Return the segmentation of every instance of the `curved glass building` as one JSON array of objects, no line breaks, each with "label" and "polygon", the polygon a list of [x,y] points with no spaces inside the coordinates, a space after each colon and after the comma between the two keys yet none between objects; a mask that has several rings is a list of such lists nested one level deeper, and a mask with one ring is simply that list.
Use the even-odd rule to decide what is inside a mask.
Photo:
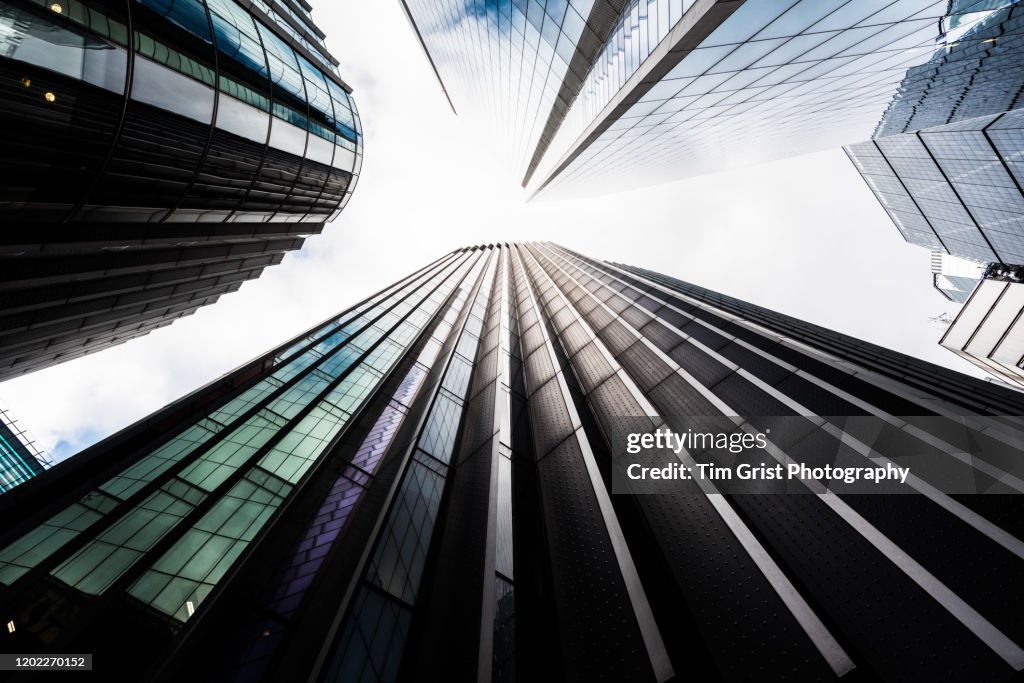
[{"label": "curved glass building", "polygon": [[304,0],[20,0],[0,2],[0,224],[0,380],[133,338],[190,313],[258,275],[332,220],[348,201],[359,173],[362,149],[361,126],[356,108]]}]

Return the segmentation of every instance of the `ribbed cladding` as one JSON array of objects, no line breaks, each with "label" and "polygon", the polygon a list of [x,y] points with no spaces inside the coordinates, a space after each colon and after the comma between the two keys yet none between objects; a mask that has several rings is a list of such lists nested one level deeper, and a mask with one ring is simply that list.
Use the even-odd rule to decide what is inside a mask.
[{"label": "ribbed cladding", "polygon": [[[1006,513],[1021,508],[1014,496],[948,496],[932,494],[932,501],[919,496],[852,496],[845,499],[851,508],[868,519],[944,583],[954,590],[1008,636],[1018,641],[1024,639],[1024,628],[1009,605],[1024,599],[1015,579],[1024,569],[1021,542],[1003,538],[1005,531],[1021,539],[1021,524]],[[743,349],[747,356],[732,356],[734,360],[777,391],[809,412],[821,415],[856,415],[868,413],[860,407],[795,374],[795,369],[769,363],[765,357],[755,355],[735,341],[720,348],[720,353]],[[826,454],[837,452],[833,439],[824,438],[815,451],[814,444],[794,443],[788,454],[817,466],[832,461]],[[871,446],[884,455],[911,452],[920,445],[910,433],[889,437],[886,443]],[[730,405],[737,406],[744,397],[721,393]],[[756,359],[761,365],[770,364],[774,370],[766,371],[750,360]],[[970,511],[988,518],[979,521]],[[963,476],[974,476],[974,472],[968,469]],[[784,412],[792,410],[787,406],[781,406]],[[680,361],[685,368],[688,358]]]},{"label": "ribbed cladding", "polygon": [[[670,495],[612,497],[618,507],[636,506],[643,521],[625,529],[632,545],[653,544],[658,550],[646,565],[640,564],[641,577],[671,581],[671,589],[660,591],[667,602],[654,605],[656,617],[670,629],[687,620],[694,624],[698,637],[668,641],[669,652],[679,672],[699,670],[700,677],[731,680],[784,678],[795,675],[799,680],[828,680],[834,676],[767,580],[694,481],[679,482],[680,492]],[[565,341],[571,331],[555,328],[577,380],[605,434],[611,434],[616,417],[645,414],[616,373],[624,371],[620,364],[612,365],[597,347],[605,327],[593,329],[587,318],[597,320],[597,307],[571,323],[596,340],[578,349]],[[693,414],[715,414],[715,408],[690,387],[671,385],[666,392]],[[543,249],[532,249],[549,275],[559,273],[548,261]],[[609,472],[608,443],[604,443],[602,468]],[[562,292],[587,291],[568,281]],[[586,282],[600,292],[601,283],[591,278]],[[597,374],[587,366],[605,368]]]},{"label": "ribbed cladding", "polygon": [[[972,412],[990,415],[1024,415],[1024,395],[900,353],[786,315],[653,272],[621,264],[613,265],[705,303],[710,307],[759,325],[775,333],[857,364],[928,394],[935,394]],[[754,332],[746,331],[711,310],[698,307],[684,301],[684,305],[698,310],[700,316],[726,324],[733,333],[744,334],[756,345],[777,347],[778,343]],[[815,372],[820,367],[823,373],[833,378],[844,374],[848,376],[837,380],[843,385],[856,384],[859,380],[849,378],[849,374],[827,366],[806,354],[790,350],[789,357],[809,364],[808,371]],[[893,414],[918,415],[931,413],[927,408],[904,400],[903,406],[892,410]]]},{"label": "ribbed cladding", "polygon": [[[566,680],[578,681],[655,680],[655,676],[587,468],[579,439],[586,439],[580,427],[572,423],[561,386],[564,381],[553,366],[548,332],[540,316],[535,289],[527,272],[519,247],[513,247],[513,270],[523,347],[524,366],[545,535]],[[525,342],[535,328],[545,341],[530,348]]]},{"label": "ribbed cladding", "polygon": [[586,25],[576,47],[537,143],[521,184],[526,187],[560,127],[573,103],[579,94],[595,58],[602,48],[626,4],[627,0],[596,0],[586,21]]},{"label": "ribbed cladding", "polygon": [[[1007,676],[1005,665],[971,636],[955,637],[944,647],[934,645],[951,630],[962,630],[962,626],[907,579],[907,569],[879,556],[867,538],[851,532],[850,514],[823,509],[812,496],[739,496],[732,499],[759,530],[796,575],[864,655],[866,665],[881,674],[900,672],[904,663],[879,641],[875,626],[880,618],[892,621],[892,632],[902,634],[914,628],[877,601],[883,587],[896,586],[900,592],[885,594],[913,604],[912,612],[928,615],[928,623],[944,623],[941,636],[930,631],[905,645],[910,648],[923,641],[929,643],[928,664],[938,676],[944,667],[960,668],[967,676]],[[1013,600],[1015,577],[1021,570],[1021,561],[927,500],[898,496],[852,497],[844,498],[852,508],[864,513],[886,534],[903,542],[907,552],[964,597],[1010,636],[1019,637],[1020,625],[991,591],[978,590],[974,558],[987,557],[992,564],[984,570],[990,581],[1001,587],[1001,598]],[[746,406],[755,410],[764,391],[735,376],[734,386],[723,392],[724,380],[710,389],[733,408],[745,400],[753,401]],[[819,441],[819,445],[780,443],[795,460],[821,466],[819,455],[835,451],[835,445]],[[606,277],[605,270],[584,263],[584,267],[595,276]],[[830,552],[807,558],[807,548],[828,548]],[[955,652],[954,658],[944,662],[938,661],[937,653]],[[942,550],[931,551],[923,539],[930,537]],[[791,414],[791,408],[779,404],[774,414]],[[968,642],[973,644],[973,658],[962,654]],[[838,578],[837,588],[821,576]],[[904,636],[888,636],[890,643]],[[873,555],[876,559],[867,563],[863,558]],[[962,640],[959,651],[952,643]],[[852,573],[848,579],[841,579],[843,573]],[[907,527],[916,521],[916,530]],[[833,440],[822,433],[825,442]],[[877,616],[865,619],[872,611]],[[978,668],[966,673],[968,666]],[[742,406],[737,411],[747,415]]]},{"label": "ribbed cladding", "polygon": [[455,456],[435,545],[433,564],[411,631],[410,652],[404,670],[409,680],[477,680],[482,638],[491,636],[491,631],[482,628],[482,613],[494,611],[492,596],[488,606],[483,588],[485,584],[493,596],[493,580],[488,571],[493,572],[494,536],[489,532],[495,493],[492,486],[501,422],[497,413],[501,400],[497,394],[502,391],[499,356],[507,351],[507,343],[501,339],[501,301],[507,290],[508,249],[500,249],[501,261],[496,271],[480,346],[477,355],[458,449]]}]

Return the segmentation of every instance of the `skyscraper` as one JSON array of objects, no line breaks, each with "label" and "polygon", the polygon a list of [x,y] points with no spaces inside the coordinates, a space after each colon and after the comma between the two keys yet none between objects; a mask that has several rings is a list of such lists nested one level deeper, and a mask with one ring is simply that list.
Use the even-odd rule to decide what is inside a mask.
[{"label": "skyscraper", "polygon": [[247,1],[239,0],[144,0],[123,4],[94,0],[5,0],[0,6],[0,250],[0,380],[107,347],[160,328],[254,279],[334,218],[351,196],[361,166],[361,128],[356,108],[304,0]]},{"label": "skyscraper", "polygon": [[39,474],[52,465],[53,461],[41,451],[18,420],[14,418],[10,410],[0,403],[0,493],[5,492]]},{"label": "skyscraper", "polygon": [[867,678],[1006,680],[1024,668],[1021,572],[1024,562],[1019,496],[951,496],[928,482],[927,465],[906,484],[911,495],[734,495],[690,480],[668,495],[617,494],[611,479],[618,422],[674,416],[725,416],[763,432],[776,416],[811,416],[822,429],[768,432],[773,457],[813,463],[837,444],[840,416],[862,416],[891,424],[895,435],[849,457],[873,463],[929,443],[963,480],[1024,492],[1012,461],[965,456],[951,431],[927,431],[922,415],[968,422],[995,415],[981,441],[1020,447],[1024,395],[653,272],[601,261],[549,244],[511,244],[458,249],[311,330],[0,497],[0,621],[8,622],[7,652],[93,652],[106,673],[158,680],[490,680],[659,681],[693,679],[832,680],[858,669]]},{"label": "skyscraper", "polygon": [[509,2],[497,4],[403,0],[448,92],[460,112],[475,107],[496,123],[494,134],[509,144],[516,167],[522,170],[524,188],[544,196],[620,190],[838,146],[868,137],[909,67],[925,62],[948,33],[991,2],[906,1],[730,0],[670,0]]},{"label": "skyscraper", "polygon": [[1024,83],[1024,8],[1016,4],[992,12],[924,64],[909,70],[870,141],[849,146],[846,151],[907,242],[979,262],[1024,263],[1024,191],[1020,157],[1024,151],[1021,102]]}]

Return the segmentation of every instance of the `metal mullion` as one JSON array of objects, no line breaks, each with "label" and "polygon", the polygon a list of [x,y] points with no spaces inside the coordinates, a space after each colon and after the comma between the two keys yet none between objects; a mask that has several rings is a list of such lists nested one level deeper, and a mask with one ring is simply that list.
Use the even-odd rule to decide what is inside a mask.
[{"label": "metal mullion", "polygon": [[218,40],[214,25],[210,8],[205,0],[197,0],[201,4],[206,18],[211,40],[211,48],[213,56],[214,84],[212,88],[214,94],[213,105],[207,138],[198,162],[190,179],[175,202],[169,206],[163,216],[157,222],[161,223],[168,222],[168,220],[183,203],[204,169],[217,127],[217,123],[220,100],[222,93],[220,87],[220,51],[217,44]]},{"label": "metal mullion", "polygon": [[[311,481],[319,476],[319,470],[334,456],[334,452],[347,436],[346,430],[341,430],[324,449],[325,456],[313,465],[294,486],[292,495],[285,496],[277,511],[254,537],[222,579],[204,600],[214,602],[220,594],[265,539],[273,527],[298,499],[294,492],[306,487]],[[410,349],[421,346],[432,338],[440,322],[451,307],[458,290],[454,288],[426,321],[414,340],[408,345]],[[349,462],[336,477],[345,479],[366,492],[375,475]],[[350,418],[349,423],[354,425],[369,408],[380,400],[382,387],[391,380],[399,364],[391,368],[371,394]],[[182,643],[198,628],[208,611],[199,611],[197,616],[187,622],[185,632],[174,647],[175,652],[179,651]],[[289,623],[293,618],[284,618],[271,608],[265,608],[260,612],[280,623]],[[366,482],[360,482],[345,473],[349,467],[365,474],[368,478]],[[169,661],[172,655],[168,655],[164,661]]]},{"label": "metal mullion", "polygon": [[[127,570],[104,590],[94,605],[94,617],[102,613],[104,607],[119,599],[129,586],[143,574],[212,508],[233,486],[250,472],[263,456],[273,448],[321,402],[337,386],[359,366],[358,360],[336,378],[334,382],[326,387],[284,427],[280,428],[272,437],[233,472],[190,511],[184,516],[158,541],[141,556],[135,560]],[[62,633],[55,642],[55,647],[72,639],[93,620],[87,619]],[[387,339],[386,334],[360,355],[361,360],[372,353],[373,349]],[[441,287],[453,275],[449,275],[434,287],[431,293]],[[388,335],[404,322],[404,318],[396,322],[388,331]],[[361,404],[360,408],[369,404],[370,396]],[[344,427],[335,438],[341,437],[345,431]],[[98,534],[94,534],[90,540],[94,540]]]},{"label": "metal mullion", "polygon": [[480,638],[478,648],[477,681],[487,681],[492,679],[492,672],[495,620],[497,609],[495,597],[495,575],[501,576],[512,586],[515,581],[497,571],[498,505],[499,468],[502,456],[501,447],[503,440],[511,444],[511,363],[509,358],[511,351],[511,310],[509,293],[510,277],[509,249],[500,248],[499,283],[492,296],[496,296],[498,337],[492,351],[497,357],[494,384],[494,407],[491,426],[492,436],[490,473],[488,491],[485,551],[480,622]]},{"label": "metal mullion", "polygon": [[[0,599],[0,607],[5,606],[16,597],[22,587],[60,565],[88,543],[96,538],[183,470],[225,439],[248,420],[260,412],[263,408],[305,377],[311,369],[317,367],[338,352],[346,347],[347,343],[342,344],[290,379],[245,412],[234,419],[230,426],[217,433],[133,494],[125,499],[95,522],[9,585]],[[458,272],[457,268],[431,289],[431,294]],[[354,337],[372,325],[374,321],[385,315],[385,311],[351,335]],[[172,441],[172,437],[147,448],[149,456],[155,449]],[[358,358],[363,358],[385,339],[385,334]],[[337,380],[343,379],[358,365],[358,361],[352,364]],[[12,543],[39,526],[35,526],[12,540]],[[421,290],[421,286],[406,295],[402,300]],[[101,488],[102,482],[85,495]],[[105,479],[103,483],[120,474],[116,473]],[[198,423],[190,422],[185,429]],[[39,524],[47,523],[52,515]],[[395,302],[388,310],[399,303]],[[403,322],[399,321],[392,329]]]},{"label": "metal mullion", "polygon": [[[855,668],[852,661],[814,611],[777,564],[769,557],[748,527],[735,513],[732,504],[721,497],[714,485],[707,482],[698,482],[712,506],[771,586],[828,665],[838,677]],[[609,363],[614,371],[613,377],[618,376],[640,410],[662,423],[661,411],[640,389],[596,333],[591,333],[599,350]],[[623,320],[603,302],[598,305],[604,307],[642,343],[643,335],[627,321]],[[545,251],[537,249],[552,265],[565,273],[576,286],[582,285],[557,263]],[[577,311],[576,316],[578,324],[591,328]],[[680,369],[677,364],[666,362],[668,367],[678,373]],[[541,266],[542,270],[554,281],[549,272]],[[591,298],[598,300],[596,292],[590,294]],[[600,422],[606,421],[596,414]],[[655,314],[650,313],[652,319],[656,319]],[[560,289],[564,300],[566,294]],[[606,283],[604,288],[611,289]]]},{"label": "metal mullion", "polygon": [[[691,302],[701,312],[741,326],[771,341],[784,340],[789,347],[796,346],[798,351],[803,352],[802,347],[810,349],[818,359],[834,368],[853,376],[841,363],[859,364],[863,371],[872,372],[885,380],[884,388],[893,395],[915,404],[919,404],[919,398],[901,389],[899,385],[934,391],[934,387],[923,384],[920,379],[906,372],[907,367],[895,364],[873,353],[866,357],[869,352],[844,342],[842,338],[835,339],[835,345],[848,348],[851,358],[844,358],[809,342],[800,340],[789,331],[777,331],[764,322],[754,322],[711,301],[707,301],[678,288],[658,274],[609,263],[602,264],[557,245],[550,246],[599,270],[611,269],[654,286],[644,293],[659,302],[674,308],[688,317],[728,338],[743,341],[722,330],[714,323],[700,316],[682,310],[663,298],[666,294],[682,302]],[[976,401],[975,395],[962,387],[956,386],[946,390],[951,397],[964,396],[971,404]],[[759,347],[755,352],[784,367],[790,365]],[[900,375],[899,379],[883,375],[881,369],[887,369]],[[936,410],[933,405],[928,412]],[[875,370],[872,363],[880,368]]]},{"label": "metal mullion", "polygon": [[[1024,666],[1024,650],[1006,636],[913,558],[894,543],[882,532],[865,519],[837,496],[826,495],[823,487],[816,482],[802,482],[827,505],[829,509],[872,545],[878,552],[888,559],[930,597],[948,612],[1002,659],[1018,670]],[[790,462],[789,456],[776,446],[772,446],[768,452],[779,462]]]},{"label": "metal mullion", "polygon": [[[1015,660],[1024,666],[1024,651],[1013,643],[1004,643],[1002,634],[921,565],[889,540],[882,532],[866,521],[853,509],[838,497],[834,500],[819,496],[833,512],[889,559],[901,570],[1012,666]],[[914,480],[909,483],[934,503],[1017,556],[1022,556],[1024,549],[1021,542],[997,526],[978,516],[924,482]],[[805,406],[759,381],[754,381],[755,386],[785,403],[798,412],[814,416]],[[828,423],[819,426],[833,438],[842,438],[842,432]],[[791,462],[789,456],[776,446],[768,451],[777,460]],[[704,395],[710,391],[691,378],[683,377]],[[855,439],[851,443],[860,452],[872,449]],[[733,410],[719,398],[716,402],[726,415]],[[643,335],[627,321],[622,322],[640,339],[644,339]],[[743,429],[743,424],[749,424],[745,418],[729,418]],[[680,374],[681,368],[674,361],[667,364]],[[821,494],[813,484],[804,483],[812,492]],[[952,596],[948,605],[936,596]],[[897,555],[907,557],[901,564],[892,559]],[[652,319],[658,319],[654,313],[648,312]],[[671,359],[659,353],[667,363]],[[708,356],[715,358],[718,354],[711,352]]]},{"label": "metal mullion", "polygon": [[[933,393],[938,389],[909,371],[914,367],[897,363],[883,356],[852,344],[837,334],[837,338],[822,338],[813,329],[807,328],[795,330],[811,336],[809,341],[794,336],[794,330],[775,331],[769,326],[772,321],[752,321],[712,301],[705,301],[695,294],[689,293],[666,280],[654,277],[645,271],[639,272],[631,268],[607,264],[612,267],[632,277],[654,283],[655,288],[679,301],[692,301],[701,312],[738,324],[770,340],[779,341],[803,353],[808,353],[835,368],[852,375],[842,364],[858,365],[861,372],[870,372],[881,378],[881,385],[891,394],[912,403],[919,404],[921,398],[906,392],[903,387],[916,388]],[[990,408],[993,397],[978,399],[976,391],[958,384],[947,384],[937,388],[944,391],[947,397],[942,400],[957,399],[977,407],[980,399],[982,404],[978,409]],[[821,346],[827,343],[844,350],[850,357],[844,357],[837,352]],[[711,328],[718,329],[715,324],[687,313],[692,318]],[[897,373],[897,377],[887,376],[885,371]],[[926,411],[935,412],[938,407],[932,406]],[[762,349],[757,349],[759,355],[768,354]],[[783,319],[778,324],[787,324]],[[780,359],[776,363],[785,364]]]},{"label": "metal mullion", "polygon": [[[395,284],[381,290],[351,307],[340,315],[333,315],[327,320],[277,348],[286,350],[302,339],[314,333],[320,333],[318,337],[287,356],[282,358],[279,364],[292,360],[316,345],[346,323],[374,308],[381,303],[387,300],[387,296],[392,296],[406,286],[426,277],[434,275],[442,269],[442,264],[447,265],[456,258],[456,253],[452,252],[407,277]],[[329,327],[334,327],[330,332],[325,330]],[[372,303],[364,309],[359,307]],[[342,316],[347,316],[341,321]]]},{"label": "metal mullion", "polygon": [[[486,262],[449,332],[446,342],[452,344],[443,363],[443,370],[440,374],[426,408],[421,412],[413,432],[414,436],[404,448],[396,475],[390,485],[369,536],[371,540],[364,548],[353,570],[348,585],[324,638],[309,675],[310,681],[318,677],[328,660],[337,650],[337,639],[339,631],[350,616],[350,605],[357,592],[364,586],[370,584],[365,579],[366,568],[370,560],[375,554],[382,536],[382,532],[394,506],[397,494],[408,472],[419,443],[424,428],[432,413],[441,389],[441,385],[449,367],[474,301],[487,271]],[[488,264],[493,255],[493,250],[488,251]],[[434,368],[439,367],[435,359]]]}]

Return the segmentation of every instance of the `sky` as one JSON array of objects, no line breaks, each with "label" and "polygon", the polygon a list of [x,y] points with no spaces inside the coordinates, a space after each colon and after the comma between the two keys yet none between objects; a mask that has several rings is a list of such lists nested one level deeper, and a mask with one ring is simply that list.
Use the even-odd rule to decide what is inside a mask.
[{"label": "sky", "polygon": [[587,255],[648,268],[976,376],[976,368],[936,344],[946,326],[931,319],[957,309],[932,289],[929,251],[906,243],[840,148],[639,190],[584,199],[527,202],[515,173],[477,132],[473,120],[452,113],[397,0],[313,2],[315,22],[327,33],[327,46],[340,61],[340,75],[351,85],[364,127],[365,153],[361,179],[346,210],[318,236],[233,294],[149,335],[92,355],[1,383],[0,396],[45,451],[60,461],[302,332],[453,249],[473,244],[536,240],[553,241]]}]

